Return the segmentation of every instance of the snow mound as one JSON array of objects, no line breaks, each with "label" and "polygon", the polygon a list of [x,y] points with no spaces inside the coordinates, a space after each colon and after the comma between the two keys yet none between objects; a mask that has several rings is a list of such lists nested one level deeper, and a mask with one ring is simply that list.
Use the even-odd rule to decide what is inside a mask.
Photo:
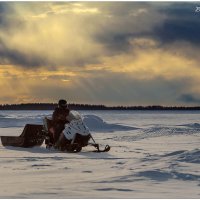
[{"label": "snow mound", "polygon": [[176,161],[188,163],[199,163],[200,165],[200,151],[199,149],[196,149],[188,151],[184,150],[174,151],[161,156],[162,157],[169,157],[173,156],[175,158],[172,158]]},{"label": "snow mound", "polygon": [[84,123],[86,124],[91,131],[106,132],[123,131],[128,131],[138,129],[138,128],[130,126],[115,124],[110,124],[104,121],[103,120],[103,119],[95,115],[84,115],[83,118]]},{"label": "snow mound", "polygon": [[192,150],[181,150],[169,152],[163,155],[154,154],[150,155],[148,155],[140,161],[148,164],[152,163],[156,164],[165,163],[167,164],[165,166],[160,168],[154,167],[151,169],[146,169],[144,168],[135,174],[136,177],[147,179],[158,182],[161,182],[170,180],[195,181],[199,182],[200,180],[200,176],[197,170],[198,168],[198,164],[200,164],[200,151],[199,149],[196,149]]},{"label": "snow mound", "polygon": [[178,125],[181,126],[185,126],[191,128],[193,128],[200,129],[200,124],[198,123],[191,123],[193,124],[188,124]]},{"label": "snow mound", "polygon": [[158,182],[167,181],[170,179],[174,179],[186,181],[198,181],[200,180],[200,176],[188,173],[183,173],[176,171],[169,171],[171,172],[160,170],[149,170],[151,171],[146,170],[148,171],[143,171],[136,174],[136,176],[143,177],[153,180]]},{"label": "snow mound", "polygon": [[180,155],[179,156],[177,159],[178,161],[190,163],[199,163],[200,165],[200,150],[198,149],[194,149],[196,150],[188,151],[187,151],[183,153]]}]

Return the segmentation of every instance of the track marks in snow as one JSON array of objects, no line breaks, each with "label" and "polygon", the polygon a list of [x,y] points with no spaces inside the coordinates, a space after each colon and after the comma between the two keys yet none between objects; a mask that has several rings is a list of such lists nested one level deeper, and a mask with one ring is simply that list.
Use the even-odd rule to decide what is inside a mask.
[{"label": "track marks in snow", "polygon": [[167,181],[171,179],[176,179],[184,181],[200,181],[200,175],[196,175],[189,173],[183,173],[176,171],[168,171],[170,172],[159,170],[148,170],[146,171],[142,171],[137,173],[136,176],[141,177],[139,178],[144,177],[148,179],[150,179],[154,181],[160,182],[165,181]]},{"label": "track marks in snow", "polygon": [[[200,163],[200,150],[198,149],[193,149],[195,150],[187,151],[186,150],[172,151],[172,152],[159,155],[160,154],[150,154],[147,156],[141,159],[141,163],[147,163],[142,165],[141,165],[142,170],[138,170],[140,171],[135,174],[135,176],[142,178],[142,177],[148,180],[159,182],[167,181],[171,180],[192,181],[200,182],[200,175],[199,166],[196,165]],[[157,162],[159,165],[159,169],[153,167],[152,169],[148,169],[149,167],[147,166],[156,166]],[[161,168],[160,163],[166,163]],[[191,167],[191,162],[193,167],[192,169]]]},{"label": "track marks in snow", "polygon": [[48,167],[53,165],[47,164],[34,164],[30,166],[33,167]]},{"label": "track marks in snow", "polygon": [[162,181],[166,181],[174,177],[173,176],[173,175],[167,172],[162,171],[158,170],[149,170],[145,171],[142,171],[137,173],[136,176],[140,177],[140,178],[142,177],[149,178],[149,179],[161,182]]},{"label": "track marks in snow", "polygon": [[150,138],[167,136],[168,137],[176,135],[193,135],[197,136],[200,135],[200,125],[192,125],[188,124],[190,125],[186,125],[168,126],[163,126],[159,125],[148,128],[142,128],[131,133],[127,133],[126,135],[120,135],[120,132],[117,136],[109,137],[108,139],[116,141],[137,141],[145,139],[150,139]]},{"label": "track marks in snow", "polygon": [[114,191],[127,192],[131,192],[135,190],[130,189],[116,188],[98,188],[100,189],[96,189],[94,190],[101,191]]},{"label": "track marks in snow", "polygon": [[84,173],[93,173],[93,171],[87,170],[85,171],[81,171]]}]

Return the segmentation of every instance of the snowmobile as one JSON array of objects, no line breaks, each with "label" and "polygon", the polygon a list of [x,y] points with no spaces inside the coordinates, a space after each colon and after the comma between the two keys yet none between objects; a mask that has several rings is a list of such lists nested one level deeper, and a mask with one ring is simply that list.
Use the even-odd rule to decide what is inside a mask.
[{"label": "snowmobile", "polygon": [[1,136],[1,141],[3,146],[9,146],[29,148],[37,146],[41,146],[44,142],[45,141],[46,148],[49,149],[55,149],[64,152],[69,152],[74,153],[79,152],[81,151],[83,147],[90,146],[92,146],[96,149],[92,152],[107,152],[110,150],[110,146],[108,145],[107,144],[103,150],[100,149],[99,144],[96,143],[89,130],[87,126],[85,125],[81,116],[77,111],[70,111],[68,118],[69,123],[65,125],[65,129],[63,131],[63,139],[62,144],[60,147],[53,143],[52,140],[53,135],[51,131],[52,127],[52,120],[46,117],[43,120],[43,125],[30,124],[26,124],[22,133],[20,136]]}]

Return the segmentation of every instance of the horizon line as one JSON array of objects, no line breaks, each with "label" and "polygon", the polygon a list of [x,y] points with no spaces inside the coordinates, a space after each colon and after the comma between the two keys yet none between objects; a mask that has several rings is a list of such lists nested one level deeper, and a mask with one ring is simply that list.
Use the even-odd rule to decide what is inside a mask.
[{"label": "horizon line", "polygon": [[[98,104],[82,103],[68,103],[69,106],[83,106],[96,107],[100,106],[106,108],[134,108],[141,107],[145,108],[152,107],[169,108],[200,108],[200,105],[196,106],[177,105],[158,105],[154,104],[146,105],[112,105]],[[18,106],[33,105],[37,106],[38,105],[56,105],[59,103],[44,103],[38,102],[36,103],[20,103],[4,104],[0,104],[0,107],[11,106]]]}]

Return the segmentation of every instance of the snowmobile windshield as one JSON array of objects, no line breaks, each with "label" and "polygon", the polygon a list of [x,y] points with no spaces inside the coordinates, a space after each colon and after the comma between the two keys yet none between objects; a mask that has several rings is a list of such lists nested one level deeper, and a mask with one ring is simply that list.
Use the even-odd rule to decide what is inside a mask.
[{"label": "snowmobile windshield", "polygon": [[68,117],[67,115],[67,119],[70,123],[72,120],[80,120],[81,119],[82,121],[82,117],[81,117],[80,113],[79,113],[76,111],[70,111]]}]

